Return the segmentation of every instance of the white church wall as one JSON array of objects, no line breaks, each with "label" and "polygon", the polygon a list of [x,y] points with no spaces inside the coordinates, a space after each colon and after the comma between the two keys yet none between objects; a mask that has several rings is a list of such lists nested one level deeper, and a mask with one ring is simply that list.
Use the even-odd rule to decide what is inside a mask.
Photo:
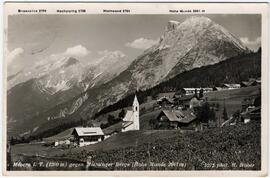
[{"label": "white church wall", "polygon": [[124,121],[130,121],[133,123],[127,127],[122,129],[122,132],[124,132],[132,130],[138,130],[140,129],[139,120],[139,103],[136,96],[135,97],[133,103],[132,110],[127,111],[127,112],[123,120]]}]

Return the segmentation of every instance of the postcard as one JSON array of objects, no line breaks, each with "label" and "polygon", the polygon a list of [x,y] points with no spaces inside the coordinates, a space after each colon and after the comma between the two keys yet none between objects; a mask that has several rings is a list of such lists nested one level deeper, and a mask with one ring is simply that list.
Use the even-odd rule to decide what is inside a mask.
[{"label": "postcard", "polygon": [[119,176],[267,176],[268,118],[268,80],[268,3],[64,3],[6,2],[4,6],[4,30],[5,34],[4,51],[4,98],[3,139],[4,143],[3,168],[4,175],[41,175],[54,176],[58,175]]}]

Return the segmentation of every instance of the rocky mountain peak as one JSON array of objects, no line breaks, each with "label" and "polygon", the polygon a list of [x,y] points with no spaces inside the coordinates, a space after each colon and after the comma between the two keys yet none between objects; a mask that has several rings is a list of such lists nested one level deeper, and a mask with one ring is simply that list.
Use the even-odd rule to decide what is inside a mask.
[{"label": "rocky mountain peak", "polygon": [[168,21],[168,23],[166,27],[166,32],[177,30],[183,31],[183,29],[193,29],[194,31],[194,28],[204,28],[208,26],[212,23],[212,20],[207,17],[201,16],[191,16],[181,23],[177,21],[173,20]]}]

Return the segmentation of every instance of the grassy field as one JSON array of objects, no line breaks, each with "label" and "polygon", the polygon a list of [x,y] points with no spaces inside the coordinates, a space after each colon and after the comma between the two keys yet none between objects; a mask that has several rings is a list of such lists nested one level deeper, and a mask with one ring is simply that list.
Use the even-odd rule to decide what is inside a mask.
[{"label": "grassy field", "polygon": [[252,87],[248,87],[237,89],[231,90],[217,91],[206,93],[205,94],[205,98],[207,98],[207,102],[212,103],[217,103],[221,106],[220,107],[219,111],[216,111],[216,116],[221,119],[223,110],[224,109],[224,105],[225,103],[226,110],[229,117],[235,112],[238,110],[241,111],[242,103],[242,101],[246,98],[259,96],[260,94],[261,87],[259,86],[250,86]]},{"label": "grassy field", "polygon": [[[252,123],[206,130],[198,132],[183,133],[179,130],[148,130],[132,131],[118,134],[111,137],[104,141],[97,144],[79,148],[62,149],[58,147],[46,147],[41,144],[25,144],[15,145],[12,150],[15,159],[19,154],[31,156],[39,155],[54,158],[76,160],[85,162],[87,157],[91,156],[94,162],[114,163],[119,162],[130,164],[129,167],[110,167],[104,169],[137,170],[156,170],[220,170],[259,170],[261,165],[261,144],[260,140],[261,136],[260,131],[261,126],[259,122],[252,122]],[[136,162],[141,163],[145,166],[140,167],[136,166],[132,168],[131,164]],[[167,166],[172,162],[182,164],[174,166]],[[164,165],[152,165],[152,163],[164,163]],[[236,167],[232,167],[232,163],[236,163]],[[104,168],[98,167],[99,170]]]},{"label": "grassy field", "polygon": [[51,137],[45,138],[42,140],[47,141],[51,141],[62,140],[67,139],[70,135],[71,137],[72,131],[73,133],[74,128],[71,128],[66,130],[62,132],[59,132],[61,133],[55,135]]},{"label": "grassy field", "polygon": [[[145,132],[139,132],[135,134],[133,139],[129,141],[129,147],[127,143],[125,147],[121,148],[112,142],[116,146],[115,149],[92,151],[90,148],[77,153],[73,153],[68,156],[84,159],[89,156],[91,156],[93,162],[114,163],[118,162],[122,163],[126,163],[127,166],[120,166],[118,167],[114,164],[107,168],[115,170],[260,170],[261,166],[260,122],[255,122],[243,125],[231,126],[198,132],[182,134],[179,132],[173,132],[164,134],[164,137],[160,137],[161,132],[152,133],[152,136],[146,138]],[[136,139],[139,140],[145,140],[146,142],[133,147],[130,143],[134,143]],[[142,165],[133,166],[136,162]],[[124,137],[130,139],[133,137]]]},{"label": "grassy field", "polygon": [[96,144],[74,149],[75,152],[81,152],[82,150],[87,151],[92,151],[101,150],[105,151],[109,150],[122,148],[129,147],[136,147],[145,143],[147,143],[160,139],[162,139],[171,138],[183,133],[179,130],[141,130],[139,131],[131,131],[117,134],[109,138],[102,142]]},{"label": "grassy field", "polygon": [[108,150],[121,148],[133,146],[137,146],[148,142],[153,140],[166,138],[171,137],[175,137],[175,135],[183,133],[179,130],[141,130],[139,131],[133,131],[122,133],[117,134],[107,139],[102,142],[96,144],[83,147],[79,148],[72,147],[70,148],[65,148],[50,146],[44,146],[44,143],[26,144],[18,144],[12,147],[12,151],[14,155],[18,154],[31,155],[37,155],[53,157],[53,156],[57,155],[57,156],[72,152],[77,153],[86,150],[90,151],[89,150],[93,151],[98,150]]}]

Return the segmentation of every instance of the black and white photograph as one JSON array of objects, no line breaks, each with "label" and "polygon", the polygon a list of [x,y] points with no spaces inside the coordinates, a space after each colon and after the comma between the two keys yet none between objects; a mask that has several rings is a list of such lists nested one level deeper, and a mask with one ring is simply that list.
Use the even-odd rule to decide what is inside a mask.
[{"label": "black and white photograph", "polygon": [[262,13],[210,13],[200,8],[197,13],[181,13],[180,8],[170,8],[169,13],[141,14],[127,14],[129,9],[103,9],[103,13],[96,14],[86,13],[83,5],[78,9],[58,9],[56,14],[46,14],[46,8],[41,14],[42,6],[38,9],[22,9],[18,5],[13,7],[17,13],[7,15],[6,22],[5,65],[6,63],[5,88],[6,97],[5,132],[5,166],[7,172],[30,171],[164,171],[262,171],[262,125],[265,124],[261,113],[266,109],[262,107],[262,65],[264,49],[262,47]]}]

